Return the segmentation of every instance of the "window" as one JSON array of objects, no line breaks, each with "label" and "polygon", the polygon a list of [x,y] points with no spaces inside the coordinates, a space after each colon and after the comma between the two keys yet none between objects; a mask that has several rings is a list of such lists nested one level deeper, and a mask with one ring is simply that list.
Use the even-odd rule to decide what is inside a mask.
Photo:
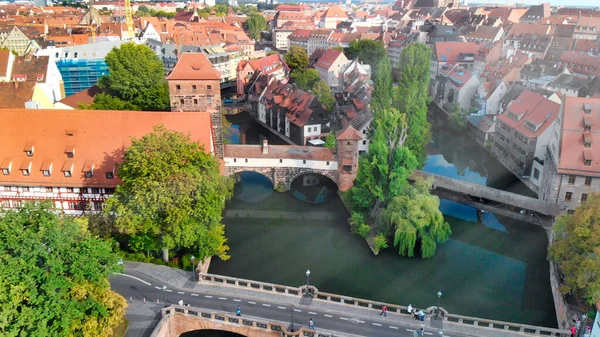
[{"label": "window", "polygon": [[537,179],[535,180],[539,179],[540,171],[536,168],[534,168],[534,179]]},{"label": "window", "polygon": [[6,168],[2,169],[3,174],[5,175],[9,175],[10,173],[10,169]]},{"label": "window", "polygon": [[105,188],[105,193],[108,194],[114,194],[115,190],[114,188]]},{"label": "window", "polygon": [[85,171],[84,174],[85,178],[92,178],[93,174],[93,172],[91,171]]},{"label": "window", "polygon": [[282,163],[282,159],[279,159],[279,163]]},{"label": "window", "polygon": [[366,134],[366,129],[363,129],[362,132],[364,134]]},{"label": "window", "polygon": [[569,184],[573,185],[575,183],[576,179],[576,177],[572,175],[570,175],[568,181]]},{"label": "window", "polygon": [[207,90],[211,90],[212,88],[212,86],[211,85],[207,85]]},{"label": "window", "polygon": [[235,159],[234,157],[233,162],[236,163],[237,161],[236,157]]},{"label": "window", "polygon": [[51,187],[47,187],[45,188],[46,192],[50,193],[53,192],[53,188]]},{"label": "window", "polygon": [[303,160],[303,164],[306,164],[306,160]]},{"label": "window", "polygon": [[248,159],[245,159],[245,163],[248,163]]},{"label": "window", "polygon": [[185,103],[184,99],[180,99],[180,104],[184,105],[183,104]]},{"label": "window", "polygon": [[101,211],[103,209],[102,204],[102,202],[95,202],[93,203],[94,209],[94,210],[99,211]]},{"label": "window", "polygon": [[176,90],[179,91],[181,90],[181,86],[180,85],[176,85]]},{"label": "window", "polygon": [[99,188],[92,188],[91,191],[91,193],[95,194],[99,194],[100,192]]},{"label": "window", "polygon": [[25,151],[27,156],[29,157],[33,156],[33,149],[29,150],[27,150]]},{"label": "window", "polygon": [[114,179],[114,173],[112,172],[106,172],[106,178],[109,179]]},{"label": "window", "polygon": [[572,194],[574,193],[570,192],[566,192],[565,197],[565,201],[569,201],[567,202],[571,201],[572,197]]},{"label": "window", "polygon": [[29,169],[24,169],[22,170],[21,170],[23,175],[25,176],[29,176],[30,174]]},{"label": "window", "polygon": [[365,140],[363,140],[362,143],[364,145],[366,145],[367,141]]},{"label": "window", "polygon": [[351,145],[351,142],[349,141],[348,140],[347,145]]},{"label": "window", "polygon": [[48,170],[43,170],[42,173],[43,171],[43,176],[50,176],[50,171]]},{"label": "window", "polygon": [[588,194],[584,194],[586,193],[582,194],[581,198],[581,202],[586,202],[588,197]]},{"label": "window", "polygon": [[2,203],[2,207],[5,208],[9,208],[11,207],[11,203],[10,200],[3,200]]},{"label": "window", "polygon": [[76,209],[77,206],[75,206],[79,203],[73,202],[69,202],[68,205],[68,209]]},{"label": "window", "polygon": [[207,98],[207,103],[208,105],[212,105],[212,98]]},{"label": "window", "polygon": [[195,91],[197,90],[197,86],[196,85],[192,85],[192,91],[196,92]]},{"label": "window", "polygon": [[72,193],[74,192],[74,188],[70,187],[67,187],[66,190],[67,192]]},{"label": "window", "polygon": [[198,99],[193,99],[193,103],[194,105],[198,105]]},{"label": "window", "polygon": [[67,177],[72,177],[72,172],[70,170],[66,170],[65,172],[64,170],[64,176]]},{"label": "window", "polygon": [[308,132],[311,132],[311,127],[308,127]]},{"label": "window", "polygon": [[591,166],[592,160],[585,160],[584,163],[585,166]]},{"label": "window", "polygon": [[592,178],[590,177],[586,177],[585,180],[585,186],[591,186]]}]

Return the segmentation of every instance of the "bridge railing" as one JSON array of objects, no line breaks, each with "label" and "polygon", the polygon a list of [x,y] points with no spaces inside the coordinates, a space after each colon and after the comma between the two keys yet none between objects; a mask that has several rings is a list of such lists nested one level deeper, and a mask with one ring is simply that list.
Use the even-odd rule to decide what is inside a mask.
[{"label": "bridge railing", "polygon": [[287,330],[287,326],[281,323],[268,321],[251,317],[232,315],[220,312],[210,312],[206,309],[176,305],[172,305],[161,310],[162,316],[175,315],[183,315],[211,321],[217,323],[223,323],[241,327],[251,328],[268,332],[278,332],[284,337],[334,337],[329,333],[321,332],[303,327],[298,326],[299,330],[292,332]]},{"label": "bridge railing", "polygon": [[[566,336],[571,334],[566,330],[515,323],[454,314],[449,313],[444,309],[440,307],[441,315],[444,321],[456,326],[465,328],[469,327],[473,328],[490,329],[497,331],[504,331],[516,333],[527,334],[534,336]],[[199,281],[229,286],[289,295],[302,296],[305,294],[306,286],[298,287],[292,287],[219,275],[200,273]],[[318,291],[317,288],[310,286],[309,289],[315,300],[357,307],[379,311],[385,305],[390,313],[393,312],[400,314],[410,315],[409,314],[406,306],[358,298]],[[438,307],[430,307],[425,310],[429,315],[433,315]]]}]

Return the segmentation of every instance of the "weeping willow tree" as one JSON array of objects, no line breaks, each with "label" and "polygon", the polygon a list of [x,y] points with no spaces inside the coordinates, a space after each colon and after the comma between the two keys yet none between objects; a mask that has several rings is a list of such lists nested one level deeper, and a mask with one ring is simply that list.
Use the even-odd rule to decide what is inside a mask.
[{"label": "weeping willow tree", "polygon": [[404,194],[393,198],[382,212],[378,220],[394,230],[394,245],[398,250],[399,254],[403,256],[414,257],[417,243],[420,243],[421,251],[421,257],[426,258],[433,257],[438,243],[446,242],[451,233],[450,227],[439,210],[439,198],[429,193],[431,186],[431,182],[426,180],[417,180],[413,185],[406,189]]}]

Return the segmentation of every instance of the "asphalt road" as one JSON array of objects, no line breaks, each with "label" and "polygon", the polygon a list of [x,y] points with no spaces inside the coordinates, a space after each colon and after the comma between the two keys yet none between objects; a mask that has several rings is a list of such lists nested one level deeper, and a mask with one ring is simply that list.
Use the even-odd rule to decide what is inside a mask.
[{"label": "asphalt road", "polygon": [[[158,299],[162,305],[166,299],[167,304],[177,304],[180,300],[194,307],[209,309],[214,312],[222,312],[234,315],[237,305],[241,306],[242,316],[247,315],[273,321],[291,322],[293,313],[294,327],[307,326],[310,318],[314,321],[317,331],[321,328],[327,330],[372,337],[404,336],[409,337],[413,336],[414,327],[393,323],[388,320],[383,320],[376,314],[371,318],[342,315],[337,312],[332,312],[310,308],[310,307],[261,301],[254,298],[248,298],[237,296],[233,297],[207,293],[195,292],[168,287],[165,291],[161,282],[138,273],[128,271],[126,275],[115,275],[110,278],[111,288],[128,299],[132,297],[133,301],[142,301],[144,298],[155,303]],[[439,336],[439,331],[425,328],[424,336]],[[464,337],[464,335],[445,333],[445,337]]]}]

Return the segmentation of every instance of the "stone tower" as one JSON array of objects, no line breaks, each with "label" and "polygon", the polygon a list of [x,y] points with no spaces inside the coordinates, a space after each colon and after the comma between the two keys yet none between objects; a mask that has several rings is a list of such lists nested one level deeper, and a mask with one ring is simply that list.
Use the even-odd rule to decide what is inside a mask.
[{"label": "stone tower", "polygon": [[213,133],[213,139],[215,154],[218,158],[223,158],[223,154],[222,117],[220,112],[221,104],[220,84],[221,74],[211,63],[203,53],[182,53],[172,72],[166,78],[169,88],[171,111],[199,112],[210,113]]},{"label": "stone tower", "polygon": [[351,126],[348,127],[340,131],[336,134],[337,144],[337,150],[339,189],[341,191],[347,191],[352,187],[357,174],[358,164],[358,154],[359,142],[362,141],[362,135],[355,129]]}]

